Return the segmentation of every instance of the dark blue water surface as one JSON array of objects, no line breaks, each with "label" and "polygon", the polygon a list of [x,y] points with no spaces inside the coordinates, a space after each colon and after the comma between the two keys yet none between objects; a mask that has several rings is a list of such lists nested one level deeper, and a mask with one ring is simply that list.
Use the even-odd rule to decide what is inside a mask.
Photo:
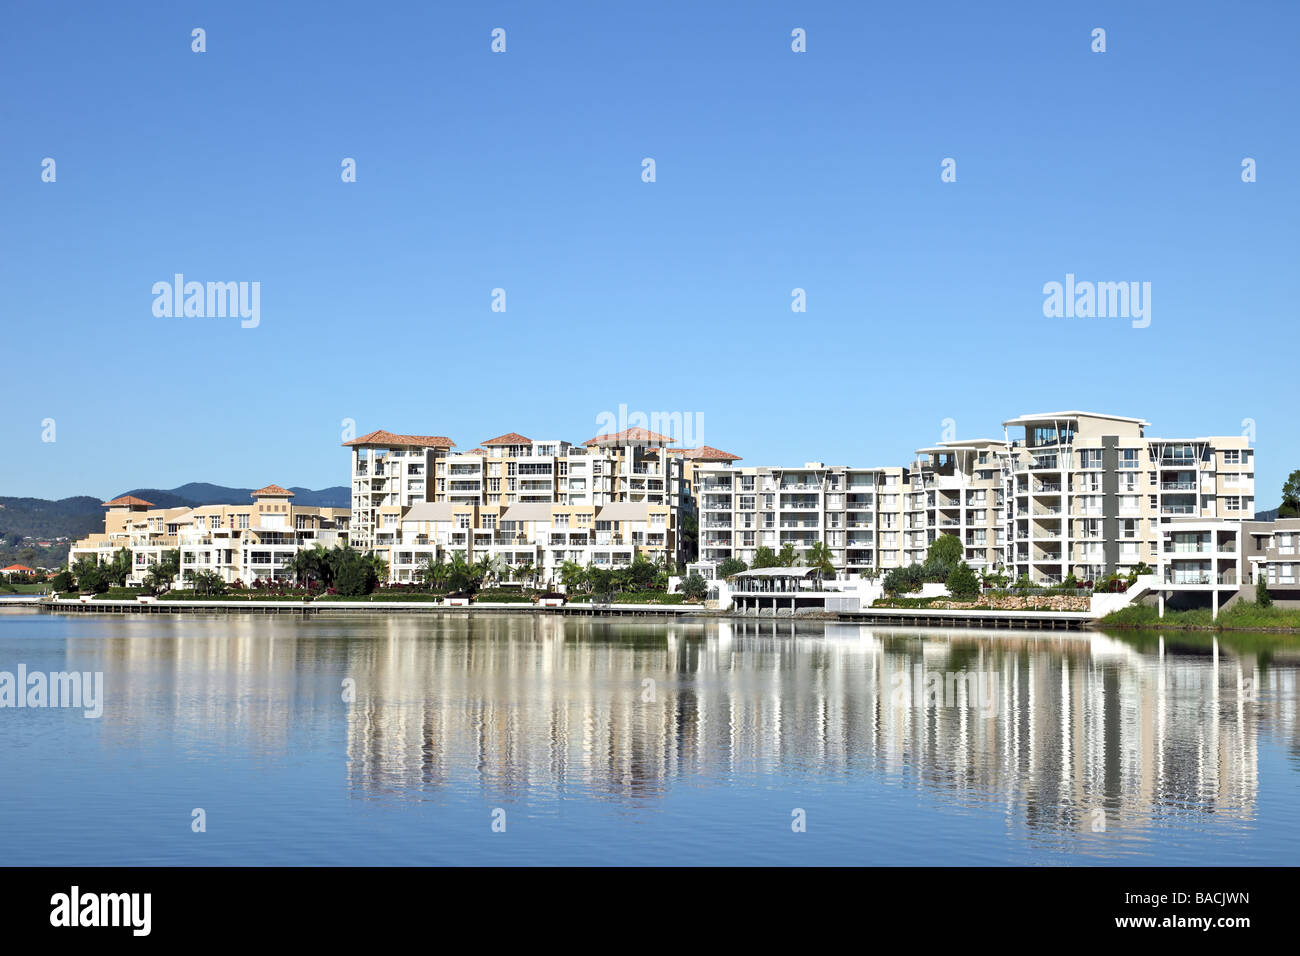
[{"label": "dark blue water surface", "polygon": [[[0,858],[8,864],[1294,864],[1300,857],[1300,641],[1263,636],[1201,637],[881,629],[854,625],[769,622],[636,623],[529,616],[330,618],[62,616],[0,611],[0,672],[102,672],[103,715],[88,720],[78,708],[0,708]],[[195,808],[205,811],[206,832],[191,829]]]}]

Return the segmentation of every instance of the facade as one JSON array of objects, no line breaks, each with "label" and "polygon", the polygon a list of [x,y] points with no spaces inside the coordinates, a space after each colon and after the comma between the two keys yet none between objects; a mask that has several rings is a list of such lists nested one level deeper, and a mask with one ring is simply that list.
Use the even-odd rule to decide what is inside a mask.
[{"label": "facade", "polygon": [[460,454],[449,438],[377,431],[345,443],[351,452],[352,543],[361,550],[373,550],[388,563],[392,582],[414,582],[427,561],[447,561],[457,552],[472,563],[486,558],[511,567],[532,566],[541,580],[554,580],[565,561],[613,567],[629,564],[638,553],[650,560],[682,560],[681,519],[693,506],[691,495],[697,463],[728,454],[714,449],[670,449],[670,437],[636,428],[594,437],[579,445],[561,440],[537,440],[511,432],[483,442],[481,446]]},{"label": "facade", "polygon": [[293,493],[274,484],[253,492],[250,505],[206,505],[195,508],[155,508],[151,503],[128,495],[105,503],[105,531],[76,542],[69,551],[70,565],[87,556],[107,565],[122,547],[132,553],[132,569],[127,583],[138,585],[164,551],[177,550],[180,554],[180,587],[192,582],[197,571],[217,572],[226,583],[242,582],[245,586],[259,580],[292,578],[291,564],[297,551],[322,546],[328,548],[348,544],[349,509],[293,506]]},{"label": "facade", "polygon": [[1149,424],[1141,419],[1077,412],[1023,416],[1003,422],[1007,435],[1002,467],[1007,509],[1005,565],[1014,576],[1026,575],[1034,582],[1055,583],[1072,573],[1080,580],[1096,579],[1112,572],[1125,572],[1143,563],[1159,570],[1159,583],[1172,589],[1238,589],[1239,524],[1254,516],[1254,453],[1244,435],[1177,439],[1151,438],[1144,433]]},{"label": "facade", "polygon": [[1242,590],[1248,600],[1253,600],[1253,590],[1258,582],[1263,581],[1274,601],[1284,606],[1300,606],[1300,518],[1280,518],[1270,522],[1244,521],[1242,529],[1242,550],[1244,579]]},{"label": "facade", "polygon": [[1069,411],[1013,418],[1003,422],[1004,438],[950,441],[919,449],[909,467],[858,468],[809,462],[798,468],[732,467],[728,461],[697,466],[696,496],[700,518],[700,560],[717,563],[734,557],[751,564],[757,547],[793,545],[801,555],[815,542],[824,541],[838,570],[849,574],[920,563],[938,534],[955,534],[963,543],[966,561],[977,570],[1003,569],[1011,578],[1028,577],[1034,584],[1057,584],[1072,574],[1082,582],[1147,565],[1156,571],[1159,586],[1172,590],[1235,592],[1240,585],[1241,522],[1254,516],[1254,453],[1244,435],[1165,440],[1148,436],[1143,419]]},{"label": "facade", "polygon": [[717,564],[731,557],[752,564],[757,549],[764,546],[778,552],[789,543],[802,555],[816,542],[826,543],[836,568],[852,573],[907,564],[904,520],[907,494],[907,469],[901,467],[853,468],[809,462],[798,468],[736,467],[723,460],[697,465],[695,490],[699,519],[699,559]]}]

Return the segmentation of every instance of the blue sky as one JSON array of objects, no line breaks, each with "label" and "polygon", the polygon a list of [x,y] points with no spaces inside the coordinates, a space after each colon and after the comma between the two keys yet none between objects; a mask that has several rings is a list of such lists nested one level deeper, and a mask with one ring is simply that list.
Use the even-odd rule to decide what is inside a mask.
[{"label": "blue sky", "polygon": [[[1147,417],[1160,437],[1236,434],[1256,422],[1259,506],[1275,505],[1283,477],[1300,463],[1296,408],[1297,122],[1299,6],[1291,3],[718,4],[490,3],[383,5],[142,3],[59,7],[10,3],[0,35],[0,192],[6,412],[0,420],[0,494],[56,497],[205,481],[234,485],[347,483],[341,426],[450,436],[464,449],[505,431],[582,442],[607,410],[679,411],[703,417],[702,440],[756,463],[905,464],[953,418],[958,439],[1001,435],[1000,421],[1022,413],[1077,408]],[[179,271],[189,280],[261,282],[260,326],[245,330],[235,318],[156,318],[151,287]],[[1151,282],[1151,320],[1044,318],[1042,286],[1069,273],[1095,281]],[[342,158],[357,159],[357,183],[340,182]],[[507,53],[489,51],[493,27],[506,29]],[[807,30],[807,53],[790,51],[792,28]],[[1242,158],[1257,160],[1258,182],[1241,182]],[[207,53],[191,52],[192,28],[207,30]],[[943,158],[957,160],[957,182],[939,181]],[[807,313],[790,312],[794,287],[806,289]],[[1090,51],[1093,27],[1107,30],[1105,54]],[[56,159],[57,182],[41,182],[42,158]],[[506,289],[507,312],[490,311],[492,289]],[[657,182],[641,182],[642,158],[655,158]],[[55,442],[42,442],[42,420],[55,420]]]}]

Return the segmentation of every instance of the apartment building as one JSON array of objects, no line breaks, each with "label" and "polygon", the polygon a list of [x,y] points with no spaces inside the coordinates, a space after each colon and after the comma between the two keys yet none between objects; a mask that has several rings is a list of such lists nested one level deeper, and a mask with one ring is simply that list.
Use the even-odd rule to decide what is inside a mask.
[{"label": "apartment building", "polygon": [[907,473],[908,485],[905,514],[905,564],[922,563],[929,547],[939,534],[953,534],[963,542],[965,561],[976,570],[992,570],[1004,562],[1007,537],[1005,495],[1001,466],[1004,442],[988,439],[945,442],[916,451],[917,458]]},{"label": "apartment building", "polygon": [[1240,521],[1254,517],[1254,454],[1245,435],[1173,439],[1154,438],[1145,433],[1150,424],[1142,419],[1073,411],[1016,417],[1003,423],[1007,433],[1001,468],[1007,504],[1005,564],[1014,576],[1026,575],[1034,582],[1055,583],[1072,573],[1081,580],[1127,571],[1141,563],[1157,568],[1161,585],[1173,590],[1214,588],[1235,591],[1239,585]]},{"label": "apartment building", "polygon": [[598,435],[580,444],[559,440],[536,440],[512,431],[461,454],[449,438],[377,431],[345,443],[352,455],[353,544],[375,552],[389,563],[392,582],[418,581],[419,570],[428,560],[447,560],[457,551],[472,562],[486,558],[513,566],[532,565],[543,580],[553,580],[564,561],[615,567],[630,563],[637,552],[650,559],[681,560],[679,532],[682,512],[691,508],[691,482],[697,462],[728,454],[714,449],[671,449],[672,438],[636,427],[618,433]]},{"label": "apartment building", "polygon": [[732,557],[751,564],[759,546],[778,552],[788,543],[802,556],[815,542],[825,542],[836,567],[853,573],[907,563],[904,557],[907,474],[906,468],[853,468],[808,461],[800,468],[738,467],[723,459],[697,463],[695,478],[696,503],[699,516],[699,558],[716,564]]},{"label": "apartment building", "polygon": [[297,506],[292,504],[293,492],[273,484],[252,492],[250,505],[213,504],[196,507],[155,508],[152,503],[128,495],[105,503],[105,531],[77,541],[69,550],[69,563],[74,564],[84,556],[109,564],[118,550],[124,547],[132,553],[132,569],[127,583],[138,585],[163,552],[175,550],[180,554],[180,584],[190,583],[198,570],[216,572],[228,583],[251,584],[258,580],[292,578],[291,564],[297,551],[321,546],[329,548],[348,543],[349,509]]}]

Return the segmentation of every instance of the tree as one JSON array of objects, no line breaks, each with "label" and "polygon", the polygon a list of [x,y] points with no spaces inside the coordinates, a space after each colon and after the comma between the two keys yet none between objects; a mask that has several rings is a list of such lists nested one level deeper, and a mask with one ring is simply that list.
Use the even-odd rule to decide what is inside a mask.
[{"label": "tree", "polygon": [[525,560],[514,568],[513,572],[515,579],[525,586],[532,580],[536,572],[533,563],[529,560]]},{"label": "tree", "polygon": [[74,568],[77,589],[82,593],[98,594],[107,591],[110,585],[109,578],[104,569],[94,558],[82,557]]},{"label": "tree", "polygon": [[214,571],[200,570],[194,574],[194,591],[196,595],[219,596],[225,592],[225,583],[219,574]]},{"label": "tree", "polygon": [[949,575],[960,563],[964,557],[964,549],[960,539],[956,535],[945,533],[939,535],[929,547],[922,571],[925,581],[936,582],[946,582]]},{"label": "tree", "polygon": [[921,565],[913,565],[891,569],[885,576],[882,583],[884,590],[889,594],[898,594],[912,592],[920,590],[924,582]]},{"label": "tree", "polygon": [[829,547],[823,541],[816,541],[809,549],[805,557],[808,567],[815,569],[818,577],[828,575],[833,577],[836,572]]},{"label": "tree", "polygon": [[335,574],[335,584],[337,592],[341,595],[350,597],[367,595],[373,591],[378,580],[374,562],[367,556],[363,556],[350,549],[346,549],[352,553],[343,556],[338,562]]},{"label": "tree", "polygon": [[681,589],[683,595],[687,600],[696,601],[702,600],[707,596],[708,590],[707,582],[697,573],[692,573],[682,582]]},{"label": "tree", "polygon": [[765,546],[761,546],[756,550],[752,566],[753,569],[760,569],[771,568],[779,566],[777,556],[770,547]]},{"label": "tree", "polygon": [[794,567],[799,565],[799,558],[793,543],[786,542],[782,547],[777,557],[777,566],[782,567]]},{"label": "tree", "polygon": [[1300,470],[1296,470],[1289,475],[1282,487],[1282,502],[1278,510],[1277,517],[1300,517]]},{"label": "tree", "polygon": [[727,558],[718,565],[717,569],[717,573],[721,578],[726,579],[746,570],[747,566],[744,561],[734,558]]},{"label": "tree", "polygon": [[65,568],[59,571],[53,578],[51,582],[51,590],[57,592],[64,592],[72,590],[75,584],[72,574]]},{"label": "tree", "polygon": [[947,589],[952,597],[962,599],[970,599],[978,596],[980,584],[976,574],[964,560],[951,571],[946,581]]},{"label": "tree", "polygon": [[685,556],[685,560],[689,562],[696,560],[698,553],[698,518],[696,514],[689,512],[682,514],[678,537],[680,551]]},{"label": "tree", "polygon": [[321,568],[324,558],[323,548],[299,550],[294,556],[290,566],[295,576],[297,583],[301,585],[309,585],[314,580],[321,580]]},{"label": "tree", "polygon": [[1261,572],[1257,580],[1256,589],[1256,604],[1261,607],[1270,607],[1273,603],[1267,587],[1266,581]]},{"label": "tree", "polygon": [[422,583],[434,589],[438,589],[447,582],[450,569],[440,554],[436,557],[431,553],[419,569],[417,573]]},{"label": "tree", "polygon": [[572,561],[565,561],[561,566],[559,574],[561,582],[567,592],[571,593],[582,586],[586,580],[586,573],[582,566]]},{"label": "tree", "polygon": [[121,587],[125,585],[132,569],[132,553],[124,547],[119,549],[114,553],[112,561],[108,566],[105,572],[109,581],[114,585]]}]

